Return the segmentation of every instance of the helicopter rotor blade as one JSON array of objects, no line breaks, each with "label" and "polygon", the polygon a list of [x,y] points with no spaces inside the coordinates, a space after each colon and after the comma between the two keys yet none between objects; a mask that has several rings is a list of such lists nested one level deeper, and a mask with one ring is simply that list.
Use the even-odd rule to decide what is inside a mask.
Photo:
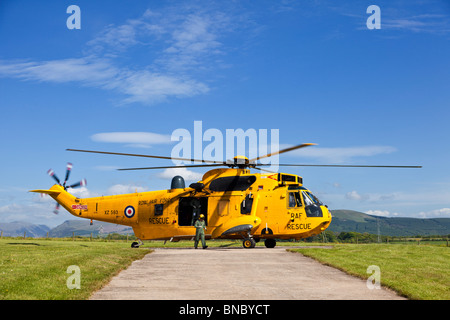
[{"label": "helicopter rotor blade", "polygon": [[155,158],[160,159],[177,160],[194,162],[211,163],[218,164],[222,164],[226,165],[226,162],[221,161],[207,160],[202,160],[190,158],[179,158],[175,157],[157,156],[152,155],[134,154],[124,153],[110,152],[100,151],[88,150],[70,149],[66,149],[66,151],[84,152],[88,153],[107,154],[116,155],[131,156],[140,157]]},{"label": "helicopter rotor blade", "polygon": [[222,164],[208,164],[204,165],[189,165],[173,166],[169,166],[151,167],[134,168],[130,168],[116,169],[120,171],[134,170],[138,170],[157,169],[161,169],[176,168],[180,168],[199,167],[213,167],[222,166]]},{"label": "helicopter rotor blade", "polygon": [[67,164],[66,171],[65,179],[63,185],[64,187],[65,185],[68,180],[72,167],[72,163],[68,162]]},{"label": "helicopter rotor blade", "polygon": [[58,214],[59,212],[60,204],[58,203],[57,202],[55,208],[53,212],[54,214]]},{"label": "helicopter rotor blade", "polygon": [[53,170],[54,169],[49,169],[47,172],[49,176],[51,176],[60,186],[61,184],[60,179],[57,177]]},{"label": "helicopter rotor blade", "polygon": [[81,180],[81,181],[69,186],[66,187],[68,188],[75,188],[81,186],[86,186],[87,182],[86,179],[85,179]]},{"label": "helicopter rotor blade", "polygon": [[403,166],[383,165],[344,165],[332,164],[328,165],[304,164],[257,164],[257,166],[268,166],[275,165],[279,166],[304,167],[343,167],[364,168],[422,168],[422,166]]},{"label": "helicopter rotor blade", "polygon": [[318,144],[312,143],[304,143],[299,145],[287,148],[262,156],[255,158],[249,160],[250,163],[254,162],[260,159],[270,157],[275,155],[280,154],[298,149],[310,146],[316,145]]},{"label": "helicopter rotor blade", "polygon": [[254,169],[270,173],[277,173],[269,170],[266,170],[261,168],[255,167],[251,167]]}]

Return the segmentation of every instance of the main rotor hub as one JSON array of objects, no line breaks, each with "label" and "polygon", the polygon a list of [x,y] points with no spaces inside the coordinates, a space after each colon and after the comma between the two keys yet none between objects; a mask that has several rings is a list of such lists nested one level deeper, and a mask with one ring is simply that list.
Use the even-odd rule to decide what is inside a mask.
[{"label": "main rotor hub", "polygon": [[227,164],[231,167],[237,167],[241,169],[243,169],[256,166],[255,165],[255,163],[250,163],[249,159],[247,157],[243,156],[235,156],[232,161],[227,161]]}]

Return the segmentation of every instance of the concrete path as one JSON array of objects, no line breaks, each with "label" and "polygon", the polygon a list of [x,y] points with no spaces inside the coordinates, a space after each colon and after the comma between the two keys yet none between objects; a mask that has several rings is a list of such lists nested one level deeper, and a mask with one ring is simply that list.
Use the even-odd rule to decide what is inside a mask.
[{"label": "concrete path", "polygon": [[131,266],[117,275],[107,286],[92,295],[91,300],[194,300],[317,300],[326,299],[353,300],[380,300],[405,299],[386,289],[367,289],[366,281],[348,275],[338,270],[321,264],[300,254],[287,252],[286,248],[278,247],[271,249],[257,247],[253,249],[236,248],[180,249],[157,249],[140,260],[133,262]]}]

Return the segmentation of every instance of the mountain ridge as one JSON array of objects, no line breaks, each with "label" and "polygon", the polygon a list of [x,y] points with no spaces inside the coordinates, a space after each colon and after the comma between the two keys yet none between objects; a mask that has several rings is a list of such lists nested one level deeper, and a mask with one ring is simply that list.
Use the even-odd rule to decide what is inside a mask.
[{"label": "mountain ridge", "polygon": [[351,231],[361,233],[379,234],[389,236],[413,236],[420,235],[424,236],[435,235],[446,235],[450,234],[450,218],[421,218],[399,217],[387,217],[375,216],[352,210],[344,210],[330,210],[333,218],[329,228],[327,230],[335,232],[347,232]]}]

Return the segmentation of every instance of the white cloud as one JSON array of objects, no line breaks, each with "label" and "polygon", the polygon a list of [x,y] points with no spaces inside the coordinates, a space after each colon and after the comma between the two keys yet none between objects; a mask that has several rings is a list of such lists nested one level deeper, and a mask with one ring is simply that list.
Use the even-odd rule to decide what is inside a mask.
[{"label": "white cloud", "polygon": [[434,14],[426,13],[419,15],[413,15],[401,17],[396,16],[396,17],[391,16],[386,18],[382,19],[382,28],[391,29],[403,30],[417,32],[422,32],[442,34],[447,34],[450,30],[450,26],[448,22],[448,16],[441,14]]},{"label": "white cloud", "polygon": [[177,76],[157,74],[144,70],[145,71],[129,72],[126,77],[117,83],[118,89],[129,96],[123,102],[127,103],[138,102],[151,104],[165,101],[167,98],[172,96],[177,98],[190,97],[197,95],[206,93],[209,91],[209,87],[203,83],[190,79],[186,76],[181,75]]},{"label": "white cloud", "polygon": [[429,211],[421,212],[417,215],[421,218],[450,218],[450,208],[440,208],[442,209],[437,209]]},{"label": "white cloud", "polygon": [[67,191],[68,192],[73,195],[79,198],[86,198],[98,196],[98,194],[93,193],[90,191],[85,187],[80,187],[76,188],[68,188]]},{"label": "white cloud", "polygon": [[199,181],[202,179],[203,175],[202,173],[198,173],[187,169],[188,168],[169,168],[158,174],[158,178],[159,177],[163,179],[171,179],[175,176],[177,175],[181,176],[187,181]]},{"label": "white cloud", "polygon": [[55,225],[56,221],[62,217],[61,212],[66,210],[60,210],[60,215],[56,215],[52,212],[55,209],[56,203],[52,198],[51,201],[45,201],[39,202],[35,201],[25,204],[21,204],[13,203],[0,207],[0,222],[7,222],[24,221],[36,224]]},{"label": "white cloud", "polygon": [[111,80],[116,78],[119,74],[119,70],[111,65],[107,60],[99,59],[92,60],[87,58],[79,58],[75,59],[66,59],[36,62],[30,61],[26,62],[10,61],[0,61],[0,76],[5,76],[14,77],[25,80],[63,83],[66,82],[82,82],[84,85],[101,87],[110,85]]},{"label": "white cloud", "polygon": [[389,146],[366,146],[352,147],[330,148],[323,148],[311,146],[313,147],[310,147],[292,151],[291,154],[297,156],[307,158],[313,158],[325,162],[341,163],[350,161],[353,157],[369,157],[381,154],[387,154],[395,152],[396,148]]},{"label": "white cloud", "polygon": [[356,191],[353,191],[346,193],[345,197],[350,200],[357,200],[359,201],[368,199],[366,195],[361,195]]},{"label": "white cloud", "polygon": [[450,208],[442,208],[440,209],[436,209],[428,211],[422,211],[418,213],[406,215],[395,212],[391,212],[386,210],[370,210],[364,212],[367,214],[376,216],[389,217],[397,217],[401,216],[404,217],[408,216],[409,217],[426,219],[429,218],[450,218]]},{"label": "white cloud", "polygon": [[178,98],[189,97],[208,92],[209,88],[204,84],[183,75],[163,75],[145,70],[131,70],[114,66],[111,62],[105,59],[93,58],[80,58],[78,59],[66,59],[49,61],[33,62],[22,62],[0,61],[0,76],[17,78],[29,81],[38,81],[64,83],[73,82],[77,82],[84,86],[95,87],[103,89],[116,91],[127,96],[122,102],[126,103],[137,102],[148,104],[152,104],[164,101],[169,97],[174,97]]},{"label": "white cloud", "polygon": [[[200,75],[211,77],[211,70],[218,67],[217,55],[226,53],[219,50],[222,45],[219,39],[232,30],[230,26],[233,20],[220,10],[192,5],[162,8],[159,12],[147,10],[141,16],[119,25],[108,25],[94,38],[87,42],[84,57],[52,60],[48,61],[0,61],[0,77],[10,77],[28,81],[37,81],[57,83],[77,83],[81,85],[114,91],[125,96],[121,103],[134,103],[153,104],[165,101],[169,98],[184,98],[207,93],[209,89],[204,80],[194,79]],[[121,67],[121,62],[128,56],[123,52],[137,46],[143,53],[147,52],[145,62],[134,61],[133,67]]]},{"label": "white cloud", "polygon": [[107,195],[111,195],[126,194],[138,192],[144,192],[148,191],[148,188],[134,185],[132,185],[116,184],[108,188],[107,193]]},{"label": "white cloud", "polygon": [[147,148],[155,144],[166,144],[171,143],[171,135],[165,135],[149,132],[106,132],[104,133],[98,133],[91,136],[92,140],[97,142],[116,143],[122,143],[127,144],[130,146]]},{"label": "white cloud", "polygon": [[392,213],[388,211],[378,210],[369,210],[365,212],[365,213],[369,215],[385,217],[396,217],[400,215],[399,213]]},{"label": "white cloud", "polygon": [[86,51],[90,54],[97,54],[114,55],[114,53],[123,51],[134,45],[142,44],[141,38],[144,36],[156,36],[161,34],[165,31],[160,26],[146,22],[144,19],[150,17],[146,13],[150,11],[147,11],[141,18],[127,20],[124,24],[116,26],[113,23],[107,26],[93,39],[87,42],[88,48]]}]

